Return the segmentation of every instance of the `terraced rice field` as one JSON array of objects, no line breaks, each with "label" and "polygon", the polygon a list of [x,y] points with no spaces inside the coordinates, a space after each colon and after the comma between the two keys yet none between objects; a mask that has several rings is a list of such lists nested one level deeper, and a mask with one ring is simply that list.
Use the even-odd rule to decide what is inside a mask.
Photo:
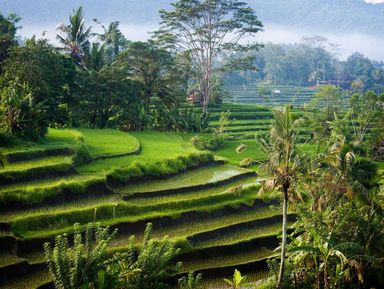
[{"label": "terraced rice field", "polygon": [[[188,137],[174,133],[144,132],[128,134],[111,130],[50,130],[45,142],[29,146],[23,145],[10,149],[1,149],[11,161],[0,173],[10,173],[17,177],[10,182],[0,185],[0,281],[0,288],[37,288],[50,281],[44,263],[43,244],[59,233],[72,232],[72,224],[77,222],[83,225],[95,221],[118,229],[119,233],[110,250],[124,250],[129,237],[135,233],[139,242],[147,222],[153,222],[154,237],[161,238],[167,235],[176,240],[190,243],[180,256],[184,264],[183,271],[192,269],[209,273],[211,284],[224,268],[230,271],[245,264],[262,264],[250,271],[255,276],[265,276],[265,258],[273,254],[272,249],[258,244],[250,250],[243,245],[267,237],[278,243],[277,237],[280,219],[280,206],[278,201],[258,198],[259,179],[254,170],[239,168],[237,164],[241,157],[236,155],[234,148],[240,141],[229,142],[229,146],[218,152],[215,160],[199,164],[199,153],[190,143]],[[172,160],[183,156],[186,160],[194,153],[193,167],[181,167],[177,174],[160,176],[148,175],[146,179],[124,183],[114,180],[113,173],[117,169],[129,173],[133,165],[156,163],[172,165]],[[74,165],[73,161],[80,146],[86,146],[93,161],[86,164]],[[238,253],[218,255],[210,253],[220,246],[229,246]],[[258,122],[255,126],[248,124],[246,120],[237,124],[251,130],[258,126],[269,125],[270,120],[266,119],[265,123]],[[248,153],[261,160],[265,157],[255,145]],[[40,169],[28,178],[17,176],[23,171],[35,170]],[[68,166],[52,174],[44,171],[64,164]],[[257,107],[251,107],[247,114],[259,111]],[[198,260],[201,254],[206,254],[205,259]],[[223,163],[222,158],[227,159],[227,164]],[[261,110],[266,115],[271,112]]]}]

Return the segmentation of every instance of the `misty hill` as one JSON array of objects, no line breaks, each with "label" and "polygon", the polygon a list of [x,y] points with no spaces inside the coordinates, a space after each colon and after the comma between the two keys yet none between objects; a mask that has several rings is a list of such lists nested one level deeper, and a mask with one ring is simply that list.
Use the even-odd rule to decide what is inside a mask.
[{"label": "misty hill", "polygon": [[[369,4],[361,0],[269,0],[265,1],[253,0],[246,0],[256,11],[258,16],[266,24],[277,24],[297,28],[304,27],[321,32],[357,32],[375,35],[384,35],[384,4]],[[72,0],[1,0],[0,5],[0,11],[5,14],[14,12],[23,17],[23,25],[55,23],[66,21],[70,12],[80,5],[84,6],[86,15],[89,20],[95,17],[104,22],[118,20],[124,23],[133,23],[137,24],[148,23],[155,23],[159,21],[158,10],[162,8],[166,9],[170,7],[171,0],[84,0],[80,1]]]}]

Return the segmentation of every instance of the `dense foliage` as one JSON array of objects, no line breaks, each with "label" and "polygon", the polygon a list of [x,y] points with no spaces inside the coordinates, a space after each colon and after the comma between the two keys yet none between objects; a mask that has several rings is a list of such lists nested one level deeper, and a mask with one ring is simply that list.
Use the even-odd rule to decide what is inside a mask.
[{"label": "dense foliage", "polygon": [[291,44],[275,44],[269,43],[259,50],[251,53],[255,58],[254,64],[258,69],[257,71],[233,72],[226,74],[223,81],[227,85],[246,85],[255,83],[260,83],[267,87],[278,85],[312,86],[318,84],[331,84],[340,86],[347,89],[364,90],[372,89],[378,92],[382,92],[384,88],[384,75],[383,64],[369,59],[360,53],[355,53],[351,55],[345,60],[339,60],[338,47],[328,41],[326,38],[316,36],[305,38],[299,43]]}]

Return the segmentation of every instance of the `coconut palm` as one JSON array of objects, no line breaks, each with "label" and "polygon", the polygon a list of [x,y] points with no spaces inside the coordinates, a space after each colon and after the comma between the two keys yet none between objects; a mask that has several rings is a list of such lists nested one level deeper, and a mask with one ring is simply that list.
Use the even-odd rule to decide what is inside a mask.
[{"label": "coconut palm", "polygon": [[76,11],[74,10],[72,15],[70,15],[69,20],[69,25],[61,24],[57,27],[59,34],[57,34],[57,38],[63,46],[63,50],[70,54],[74,60],[76,64],[80,65],[82,60],[84,56],[88,50],[90,44],[89,39],[91,36],[91,27],[86,27],[81,5]]},{"label": "coconut palm", "polygon": [[5,155],[1,153],[0,154],[0,168],[4,168],[7,163],[7,160]]},{"label": "coconut palm", "polygon": [[265,165],[268,173],[273,177],[264,183],[260,192],[276,190],[282,192],[283,198],[283,215],[282,232],[281,257],[277,288],[282,288],[284,272],[287,238],[287,220],[288,204],[289,198],[298,197],[294,189],[297,182],[297,176],[302,167],[302,159],[296,154],[296,131],[295,127],[298,123],[293,121],[289,106],[275,111],[269,140],[260,137],[259,141],[262,147],[267,154],[268,160]]}]

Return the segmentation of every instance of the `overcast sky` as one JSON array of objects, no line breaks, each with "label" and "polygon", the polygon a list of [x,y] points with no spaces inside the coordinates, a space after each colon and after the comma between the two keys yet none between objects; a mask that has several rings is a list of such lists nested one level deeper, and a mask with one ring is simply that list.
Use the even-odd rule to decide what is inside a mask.
[{"label": "overcast sky", "polygon": [[[314,35],[320,35],[326,37],[332,42],[340,45],[341,51],[340,55],[343,60],[356,51],[360,52],[373,59],[384,61],[384,39],[381,37],[377,37],[361,33],[338,33],[329,30],[326,32],[320,31],[306,27],[297,28],[285,25],[285,26],[264,22],[264,32],[257,34],[254,40],[261,42],[286,43],[293,43],[298,42],[304,37]],[[18,33],[23,37],[30,37],[35,34],[37,37],[41,37],[44,31],[44,37],[55,43],[56,34],[55,28],[58,22],[51,20],[47,22],[40,21],[36,21],[36,14],[35,17],[30,19],[26,15],[21,23],[23,27]],[[156,30],[158,23],[157,19],[153,19],[143,23],[136,23],[128,20],[122,21],[120,27],[125,36],[131,40],[136,40],[145,41],[150,37],[148,32]],[[384,3],[384,0],[364,0],[365,2],[380,3]],[[95,24],[88,19],[88,24],[93,25],[93,29],[96,30]],[[5,1],[11,3],[15,0],[0,0],[0,2]],[[43,12],[39,19],[44,19]],[[17,1],[23,4],[22,0]],[[19,13],[22,17],[24,13]],[[154,7],[148,7],[149,10]],[[25,1],[33,1],[31,0],[23,0]],[[52,16],[50,13],[46,15]],[[53,10],[51,13],[55,13]]]}]

